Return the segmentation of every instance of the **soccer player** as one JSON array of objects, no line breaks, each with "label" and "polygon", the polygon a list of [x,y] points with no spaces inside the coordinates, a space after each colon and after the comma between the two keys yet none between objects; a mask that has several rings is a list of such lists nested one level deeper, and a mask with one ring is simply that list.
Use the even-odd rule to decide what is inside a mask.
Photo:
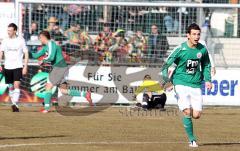
[{"label": "soccer player", "polygon": [[[15,112],[19,112],[19,108],[17,104],[19,100],[20,94],[20,83],[22,76],[27,74],[27,68],[29,56],[28,54],[28,50],[26,46],[25,41],[22,37],[16,35],[17,29],[17,25],[11,22],[8,26],[8,37],[4,39],[3,40],[1,45],[0,54],[0,64],[4,54],[4,70],[3,70],[6,80],[6,84],[8,84],[9,91],[9,95],[11,99],[12,105],[12,111]],[[0,70],[2,70],[2,66],[0,65]],[[24,57],[24,65],[23,62],[23,55]]]},{"label": "soccer player", "polygon": [[140,106],[144,109],[150,109],[157,108],[162,111],[166,110],[164,108],[166,101],[167,98],[163,88],[161,84],[156,81],[152,80],[150,75],[145,75],[144,78],[143,83],[139,86],[135,92],[134,97],[135,98],[140,93],[144,91],[142,103],[140,104],[138,103],[135,105]]},{"label": "soccer player", "polygon": [[193,132],[192,118],[199,119],[201,115],[202,109],[202,95],[201,90],[202,82],[205,81],[205,86],[210,90],[212,86],[211,81],[211,72],[210,74],[211,67],[208,52],[204,46],[199,43],[200,35],[201,31],[199,26],[194,23],[188,27],[187,32],[187,36],[188,40],[175,48],[168,58],[162,69],[162,73],[164,81],[167,82],[170,80],[168,77],[168,68],[174,63],[177,65],[171,79],[174,85],[179,108],[182,111],[183,115],[182,121],[190,143],[189,147],[198,147],[196,138]]},{"label": "soccer player", "polygon": [[[41,110],[42,113],[48,113],[50,109],[50,105],[52,96],[52,90],[53,86],[58,86],[66,81],[64,81],[64,76],[65,76],[68,70],[67,64],[64,59],[62,54],[62,50],[60,46],[58,46],[55,42],[51,40],[50,33],[47,31],[43,31],[39,33],[39,38],[43,46],[42,50],[41,50],[36,53],[31,53],[32,57],[36,59],[42,56],[47,56],[41,61],[39,61],[39,65],[43,64],[44,63],[51,63],[52,66],[53,64],[53,68],[50,74],[49,79],[45,87],[46,89],[44,97],[44,110]],[[87,92],[87,95],[89,102],[91,102],[91,96],[90,92]],[[75,93],[71,92],[71,90],[70,89],[69,95],[76,95]]]}]

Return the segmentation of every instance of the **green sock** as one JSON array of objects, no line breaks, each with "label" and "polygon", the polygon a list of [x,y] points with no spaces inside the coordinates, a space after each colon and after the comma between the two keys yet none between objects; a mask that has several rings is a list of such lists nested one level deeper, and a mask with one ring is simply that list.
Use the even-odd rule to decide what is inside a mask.
[{"label": "green sock", "polygon": [[191,117],[187,116],[184,116],[182,120],[184,125],[185,130],[188,136],[188,139],[191,141],[195,141],[196,139],[193,133],[193,126]]},{"label": "green sock", "polygon": [[81,91],[76,89],[69,89],[68,91],[68,95],[73,96],[81,96],[85,97],[86,96],[86,92],[85,91]]},{"label": "green sock", "polygon": [[44,100],[44,108],[45,110],[49,110],[50,108],[50,106],[52,94],[51,89],[50,91],[46,91],[45,93]]}]

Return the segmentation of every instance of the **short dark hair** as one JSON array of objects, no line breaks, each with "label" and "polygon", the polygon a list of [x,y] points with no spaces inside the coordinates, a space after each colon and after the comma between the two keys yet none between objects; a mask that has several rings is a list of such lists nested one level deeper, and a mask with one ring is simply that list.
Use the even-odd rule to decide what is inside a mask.
[{"label": "short dark hair", "polygon": [[38,23],[34,21],[33,22],[32,20],[31,25],[34,24],[36,24],[38,27]]},{"label": "short dark hair", "polygon": [[201,30],[198,24],[194,23],[192,23],[192,24],[188,26],[187,31],[188,34],[192,33],[191,32],[191,30],[200,30],[201,32]]},{"label": "short dark hair", "polygon": [[39,35],[43,35],[44,36],[49,40],[51,39],[50,33],[49,32],[44,30],[45,31],[41,31],[39,34]]},{"label": "short dark hair", "polygon": [[151,76],[147,74],[147,75],[144,76],[144,80],[151,80]]},{"label": "short dark hair", "polygon": [[11,27],[15,30],[13,31],[17,31],[18,28],[16,24],[14,23],[10,23],[8,26],[9,27]]},{"label": "short dark hair", "polygon": [[158,27],[159,26],[155,23],[154,23],[150,26],[154,26]]}]

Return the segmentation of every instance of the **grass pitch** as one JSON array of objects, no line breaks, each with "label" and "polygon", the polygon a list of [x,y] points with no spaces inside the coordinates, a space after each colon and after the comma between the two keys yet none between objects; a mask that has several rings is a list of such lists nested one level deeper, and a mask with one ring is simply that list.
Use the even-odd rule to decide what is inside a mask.
[{"label": "grass pitch", "polygon": [[[57,112],[53,112],[46,114],[38,113],[39,107],[21,107],[21,112],[17,113],[12,113],[9,106],[0,106],[0,150],[9,151],[70,151],[96,151],[156,151],[178,150],[179,151],[192,150],[194,149],[188,147],[187,138],[182,125],[180,113],[174,107],[169,107],[166,112],[153,111],[149,112],[132,110],[126,107],[112,107],[97,113],[86,116],[66,116],[62,115]],[[200,120],[193,120],[195,132],[198,138],[199,148],[194,150],[200,150],[223,151],[227,150],[236,151],[240,148],[240,108],[206,108]]]}]

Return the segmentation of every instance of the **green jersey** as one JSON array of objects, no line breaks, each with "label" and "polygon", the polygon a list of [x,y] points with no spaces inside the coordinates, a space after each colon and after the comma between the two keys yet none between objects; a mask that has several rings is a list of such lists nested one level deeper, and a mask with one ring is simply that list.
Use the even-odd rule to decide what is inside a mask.
[{"label": "green jersey", "polygon": [[195,88],[201,88],[201,84],[203,80],[207,81],[211,81],[211,77],[210,70],[211,65],[209,59],[208,51],[207,50],[202,44],[198,43],[196,47],[197,48],[190,48],[187,43],[187,42],[182,43],[182,44],[175,48],[173,52],[171,53],[162,69],[162,73],[164,81],[168,81],[169,80],[168,73],[168,68],[175,63],[176,67],[171,78],[172,81],[174,85],[182,85],[189,86]]},{"label": "green jersey", "polygon": [[55,42],[50,40],[47,45],[44,45],[42,49],[36,53],[32,53],[32,57],[36,59],[42,56],[47,55],[47,57],[43,59],[44,64],[45,63],[47,62],[51,62],[51,64],[55,67],[66,67],[67,65],[65,61],[63,56],[61,47],[56,44]]}]

